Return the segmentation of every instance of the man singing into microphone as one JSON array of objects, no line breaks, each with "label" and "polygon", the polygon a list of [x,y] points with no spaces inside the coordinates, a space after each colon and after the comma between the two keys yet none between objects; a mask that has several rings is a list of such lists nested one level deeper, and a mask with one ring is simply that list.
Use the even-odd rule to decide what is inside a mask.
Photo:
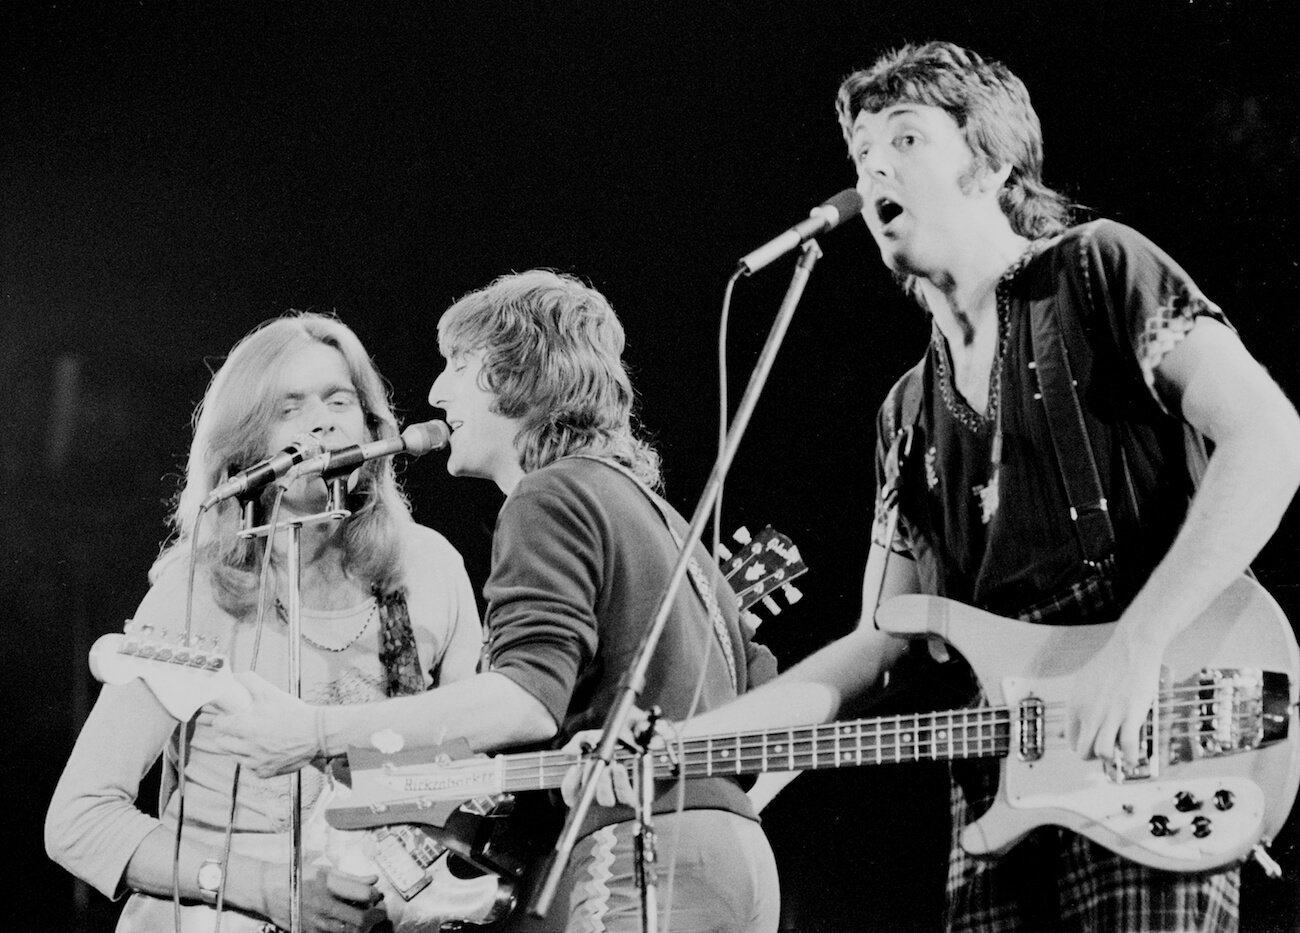
[{"label": "man singing into microphone", "polygon": [[[378,730],[396,731],[409,747],[461,736],[478,752],[560,741],[602,723],[670,578],[688,525],[657,493],[659,457],[632,427],[634,393],[622,361],[624,330],[604,296],[573,278],[542,270],[503,277],[454,304],[439,321],[439,347],[447,363],[428,396],[452,426],[449,472],[491,480],[507,494],[494,531],[491,574],[486,586],[488,642],[483,673],[421,695],[361,706],[312,708],[250,679],[254,707],[231,715],[201,716],[221,736],[220,745],[264,777],[301,768],[317,755],[367,745]],[[734,778],[716,777],[660,789],[655,804],[663,927],[681,933],[776,930],[779,917],[775,861],[745,792]],[[699,542],[692,542],[693,562],[649,667],[640,701],[675,718],[716,707],[775,674],[775,659],[739,625],[736,597]],[[643,928],[634,871],[632,811],[619,805],[592,808],[544,924],[518,913],[512,923],[525,929],[638,931]]]},{"label": "man singing into microphone", "polygon": [[[879,411],[876,474],[881,487],[892,469],[894,440],[910,430],[910,448],[900,447],[897,534],[889,538],[890,501],[878,501],[859,629],[737,702],[688,725],[697,734],[830,720],[844,697],[872,684],[904,654],[905,644],[872,626],[878,599],[912,591],[940,595],[1008,617],[1052,625],[1118,620],[1114,635],[1073,678],[1073,696],[1060,712],[1073,755],[1138,762],[1140,728],[1152,707],[1165,649],[1246,567],[1276,528],[1300,481],[1300,422],[1291,404],[1244,347],[1220,310],[1164,252],[1134,230],[1106,220],[1068,227],[1066,200],[1043,184],[1041,128],[1024,85],[1005,67],[948,43],[904,47],[843,81],[837,110],[865,204],[864,216],[884,262],[933,322],[922,360],[897,383]],[[1000,858],[972,859],[957,842],[962,827],[987,809],[998,775],[991,767],[954,769],[954,838],[948,885],[947,922],[949,930],[1232,931],[1238,926],[1238,870],[1187,876],[1145,868],[1064,829],[1040,828]],[[1214,445],[1202,477],[1184,441],[1203,437]]]},{"label": "man singing into microphone", "polygon": [[[179,775],[179,727],[150,689],[201,692],[206,681],[159,660],[138,665],[141,680],[103,687],[55,791],[46,820],[46,846],[52,858],[110,898],[131,892],[117,926],[119,933],[173,930],[173,890],[179,893],[185,930],[213,929],[217,893],[223,893],[222,930],[290,928],[291,779],[242,773],[235,793],[235,764],[204,725],[191,726],[184,775]],[[151,571],[152,586],[134,616],[135,627],[179,639],[191,611],[196,646],[225,653],[228,671],[254,670],[278,686],[287,687],[287,565],[284,532],[270,546],[268,588],[260,589],[266,540],[240,538],[240,501],[226,497],[200,512],[200,506],[230,473],[257,462],[295,459],[315,445],[330,451],[398,437],[383,381],[353,331],[331,317],[302,313],[278,318],[256,329],[236,345],[213,378],[197,413],[188,469],[171,518],[176,532]],[[330,707],[426,690],[473,675],[481,638],[474,596],[460,556],[440,534],[413,522],[390,459],[374,459],[361,468],[348,501],[349,519],[302,526],[301,571],[301,692],[306,701]],[[302,784],[304,871],[301,886],[301,929],[313,933],[360,930],[387,908],[395,920],[402,899],[372,869],[366,834],[335,837],[309,815],[328,786],[326,757],[313,751]],[[318,477],[287,481],[277,515],[283,522],[318,514],[325,506],[325,487]],[[137,803],[141,779],[162,756],[160,820]],[[266,514],[279,489],[252,490]],[[324,847],[343,864],[315,864]],[[175,827],[184,812],[178,860]],[[225,855],[227,826],[234,832]]]}]

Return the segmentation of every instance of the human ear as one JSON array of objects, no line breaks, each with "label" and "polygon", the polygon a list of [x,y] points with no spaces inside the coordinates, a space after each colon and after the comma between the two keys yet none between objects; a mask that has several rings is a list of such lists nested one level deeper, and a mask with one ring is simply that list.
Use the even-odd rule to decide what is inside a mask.
[{"label": "human ear", "polygon": [[1013,168],[1009,162],[997,168],[989,166],[986,161],[978,174],[978,181],[979,189],[984,192],[996,192],[1005,187]]}]

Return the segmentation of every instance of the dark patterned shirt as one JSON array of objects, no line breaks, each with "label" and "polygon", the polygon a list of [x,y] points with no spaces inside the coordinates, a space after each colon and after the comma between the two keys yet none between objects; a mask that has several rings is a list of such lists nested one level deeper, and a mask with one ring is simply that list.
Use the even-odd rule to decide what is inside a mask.
[{"label": "dark patterned shirt", "polygon": [[[949,597],[1003,615],[1058,623],[1116,618],[1166,551],[1184,517],[1193,486],[1185,463],[1186,425],[1178,415],[1177,400],[1161,393],[1155,368],[1203,314],[1223,321],[1223,315],[1168,256],[1136,231],[1107,220],[1072,228],[1057,239],[1036,245],[998,284],[1000,339],[987,413],[971,410],[953,385],[947,347],[937,330],[923,359],[897,383],[878,413],[877,477],[882,480],[887,449],[901,419],[905,383],[920,379],[921,406],[911,453],[900,479],[900,519],[894,549],[917,560],[923,592]],[[1117,547],[1100,570],[1083,563],[1034,371],[1031,320],[1040,312],[1058,315],[1092,448],[1116,533]],[[994,469],[994,436],[1001,430],[1000,466]],[[884,527],[878,502],[876,529]]]}]

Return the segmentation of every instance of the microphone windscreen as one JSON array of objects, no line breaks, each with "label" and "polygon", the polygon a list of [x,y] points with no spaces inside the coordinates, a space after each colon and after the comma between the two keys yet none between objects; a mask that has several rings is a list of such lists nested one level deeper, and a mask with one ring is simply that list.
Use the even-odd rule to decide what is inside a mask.
[{"label": "microphone windscreen", "polygon": [[413,456],[420,456],[432,450],[443,448],[449,443],[450,430],[447,424],[442,420],[434,419],[429,421],[409,426],[402,432],[401,436],[406,446],[406,452]]},{"label": "microphone windscreen", "polygon": [[862,197],[855,188],[847,188],[824,202],[822,206],[831,208],[835,210],[837,217],[831,224],[831,229],[861,213],[864,205]]}]

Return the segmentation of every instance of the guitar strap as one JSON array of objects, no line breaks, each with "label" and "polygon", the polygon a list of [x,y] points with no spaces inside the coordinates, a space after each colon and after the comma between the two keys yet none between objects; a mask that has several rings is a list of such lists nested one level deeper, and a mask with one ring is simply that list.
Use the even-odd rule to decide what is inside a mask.
[{"label": "guitar strap", "polygon": [[[738,655],[735,644],[729,633],[717,599],[717,595],[707,575],[693,554],[689,558],[687,568],[693,587],[708,613],[728,671],[733,689],[738,695],[740,690],[737,666]],[[651,503],[659,514],[679,551],[685,550],[686,544],[670,522],[668,504],[626,466],[610,458],[580,453],[568,457],[592,460],[613,468],[631,480]]]},{"label": "guitar strap", "polygon": [[1029,365],[1036,375],[1039,388],[1038,397],[1043,405],[1058,469],[1068,501],[1070,515],[1084,564],[1098,569],[1115,548],[1115,533],[1077,393],[1077,383],[1071,372],[1068,352],[1056,312],[1049,303],[1036,304],[1031,317],[1031,330],[1034,358]]}]

